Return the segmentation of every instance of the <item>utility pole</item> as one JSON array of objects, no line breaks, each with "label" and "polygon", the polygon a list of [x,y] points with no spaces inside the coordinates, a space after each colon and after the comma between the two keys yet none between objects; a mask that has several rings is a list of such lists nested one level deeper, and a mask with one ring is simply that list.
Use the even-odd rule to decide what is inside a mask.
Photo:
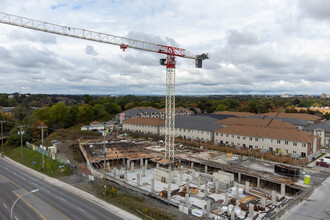
[{"label": "utility pole", "polygon": [[106,154],[105,139],[107,134],[106,131],[103,131],[104,143],[104,147],[103,145],[104,149],[104,187],[106,187]]},{"label": "utility pole", "polygon": [[42,129],[41,130],[41,134],[42,148],[42,171],[44,168],[44,152],[45,154],[44,145],[44,128],[47,128],[47,126],[39,126],[38,128]]},{"label": "utility pole", "polygon": [[17,126],[20,128],[21,144],[21,161],[23,164],[23,138],[22,137],[23,133],[22,128],[26,126],[19,125],[21,126]]},{"label": "utility pole", "polygon": [[3,139],[4,139],[3,132],[3,123],[6,123],[6,121],[0,120],[1,126],[1,141],[2,139],[1,145],[1,149],[2,149],[1,153],[1,157],[4,157],[4,152]]}]

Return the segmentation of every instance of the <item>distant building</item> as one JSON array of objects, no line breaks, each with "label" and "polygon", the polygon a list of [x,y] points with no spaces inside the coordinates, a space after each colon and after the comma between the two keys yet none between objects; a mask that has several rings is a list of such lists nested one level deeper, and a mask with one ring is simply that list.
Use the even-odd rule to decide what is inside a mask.
[{"label": "distant building", "polygon": [[7,114],[11,114],[13,110],[15,107],[3,107],[1,108],[0,106],[0,111]]},{"label": "distant building", "polygon": [[[134,107],[134,108],[127,110],[122,113],[116,115],[116,120],[119,121],[123,121],[137,117],[150,118],[159,118],[164,119],[165,117],[165,108],[161,109],[157,109],[153,107]],[[176,107],[175,110],[176,115],[192,115],[195,113],[194,112],[182,107]],[[122,120],[120,119],[122,116]]]},{"label": "distant building", "polygon": [[81,130],[86,130],[97,131],[104,130],[105,128],[104,124],[100,122],[96,121],[92,121],[94,122],[91,122],[89,126],[83,126],[82,125]]},{"label": "distant building", "polygon": [[282,94],[282,96],[280,97],[285,98],[289,98],[293,97],[293,95],[287,94]]},{"label": "distant building", "polygon": [[304,110],[305,111],[311,110],[312,111],[318,111],[322,113],[323,114],[329,113],[330,115],[330,109],[327,105],[327,107],[315,107],[311,106],[313,107],[296,107],[294,108],[298,111]]}]

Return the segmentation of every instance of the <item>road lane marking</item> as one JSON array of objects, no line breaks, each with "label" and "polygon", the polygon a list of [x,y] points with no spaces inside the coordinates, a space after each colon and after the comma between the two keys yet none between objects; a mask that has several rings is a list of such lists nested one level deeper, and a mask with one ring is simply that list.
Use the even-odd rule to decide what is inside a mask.
[{"label": "road lane marking", "polygon": [[[47,203],[34,195],[35,194],[29,194],[31,195],[40,201],[44,203],[53,209],[60,214],[66,218],[66,219],[71,220],[71,219],[52,206]],[[6,179],[13,184],[19,188],[20,188],[26,191],[27,192],[29,191],[25,189],[14,182],[6,177],[0,174],[0,178],[1,176]],[[35,210],[33,207],[32,208]],[[38,210],[37,212],[39,213]]]},{"label": "road lane marking", "polygon": [[8,209],[8,207],[4,204],[6,203],[3,203],[4,207]]},{"label": "road lane marking", "polygon": [[18,219],[15,215],[15,219],[18,220]]},{"label": "road lane marking", "polygon": [[83,212],[87,212],[86,211],[80,208],[80,207],[76,207]]},{"label": "road lane marking", "polygon": [[[43,220],[47,220],[42,214],[31,205],[25,200],[23,199],[25,198],[21,198],[21,200],[22,200],[31,208],[38,213]],[[19,196],[16,192],[13,192],[18,198]]]}]

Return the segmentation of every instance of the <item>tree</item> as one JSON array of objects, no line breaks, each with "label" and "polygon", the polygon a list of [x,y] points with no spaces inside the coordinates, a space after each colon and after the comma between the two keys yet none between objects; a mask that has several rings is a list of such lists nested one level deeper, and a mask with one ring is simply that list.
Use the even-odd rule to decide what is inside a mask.
[{"label": "tree", "polygon": [[131,102],[127,103],[125,106],[125,110],[131,109],[131,108],[135,107],[135,104]]},{"label": "tree", "polygon": [[92,100],[93,99],[90,95],[86,94],[84,95],[83,96],[83,100],[85,104],[89,104]]},{"label": "tree", "polygon": [[105,117],[109,115],[108,114],[106,110],[105,109],[104,105],[98,104],[96,104],[93,108],[93,118],[96,119],[100,119]]},{"label": "tree", "polygon": [[59,128],[64,128],[65,126],[65,122],[68,116],[69,110],[67,106],[63,103],[57,103],[50,108],[49,113],[49,122],[52,127]]},{"label": "tree", "polygon": [[222,104],[218,104],[216,110],[217,111],[225,111],[226,110],[226,106]]},{"label": "tree", "polygon": [[108,113],[113,115],[121,112],[122,111],[121,107],[117,104],[115,103],[108,103],[105,105],[105,109]]},{"label": "tree", "polygon": [[81,123],[84,122],[88,122],[92,120],[93,118],[93,111],[92,106],[91,106],[87,104],[84,104],[80,106],[77,114],[77,121]]}]

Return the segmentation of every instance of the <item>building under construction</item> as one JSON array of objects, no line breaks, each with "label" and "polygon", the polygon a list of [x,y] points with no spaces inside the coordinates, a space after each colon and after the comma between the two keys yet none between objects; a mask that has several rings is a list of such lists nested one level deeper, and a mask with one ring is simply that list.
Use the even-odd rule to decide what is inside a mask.
[{"label": "building under construction", "polygon": [[[213,219],[220,219],[224,217],[235,219],[234,217],[256,219],[260,219],[277,215],[279,210],[297,196],[308,190],[308,186],[296,176],[283,176],[274,172],[274,165],[269,165],[272,169],[254,169],[244,166],[246,159],[240,158],[241,163],[233,163],[237,158],[220,153],[205,151],[195,151],[182,147],[178,147],[175,152],[175,161],[172,165],[163,159],[164,147],[159,144],[146,141],[140,142],[134,142],[125,140],[117,141],[80,141],[80,148],[92,175],[112,181],[131,189],[166,202],[186,213],[201,217],[201,216]],[[296,171],[295,167],[291,168]]]}]

